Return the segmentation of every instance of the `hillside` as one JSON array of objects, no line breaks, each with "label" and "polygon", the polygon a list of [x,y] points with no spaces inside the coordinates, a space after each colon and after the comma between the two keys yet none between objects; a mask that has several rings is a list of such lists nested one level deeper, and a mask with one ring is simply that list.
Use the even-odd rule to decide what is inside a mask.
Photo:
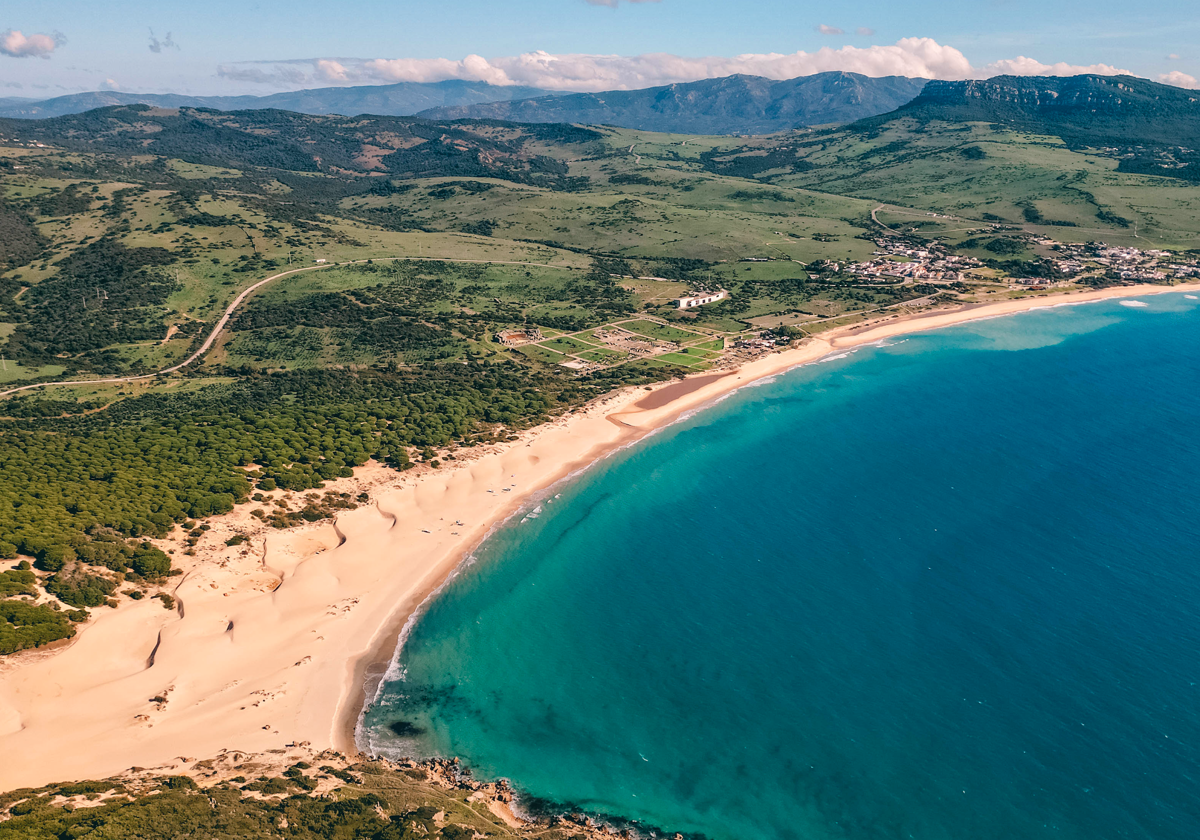
[{"label": "hillside", "polygon": [[957,124],[985,121],[1010,130],[1059,137],[1071,148],[1108,148],[1119,154],[1122,171],[1170,175],[1200,181],[1200,93],[1135,77],[1082,75],[1070,77],[1023,77],[1001,76],[986,80],[957,82],[931,81],[915,100],[890,113],[863,120],[854,127],[868,135],[908,119],[924,125],[934,122]]},{"label": "hillside", "polygon": [[1145,143],[1160,146],[1195,144],[1200,137],[1200,96],[1196,92],[1128,76],[1081,75],[1069,77],[1022,77],[1006,76],[963,82],[931,81],[916,99],[888,115],[870,120],[866,124],[878,124],[904,117],[952,122],[995,121],[1022,130],[1043,134],[1055,134],[1074,143],[1117,144]]},{"label": "hillside", "polygon": [[425,174],[485,176],[552,185],[566,176],[567,166],[533,148],[537,141],[568,146],[600,137],[594,131],[566,126],[460,126],[408,118],[374,117],[367,120],[329,115],[320,116],[275,110],[224,112],[187,108],[159,108],[143,105],[112,107],[38,121],[0,119],[0,136],[42,143],[76,151],[128,155],[139,153],[177,158],[190,163],[220,167],[264,167],[288,171],[349,176],[372,174],[416,175]]},{"label": "hillside", "polygon": [[434,119],[496,119],[527,123],[568,123],[612,126],[665,133],[711,134],[764,134],[805,126],[844,123],[892,111],[920,93],[926,80],[901,77],[871,78],[852,73],[832,72],[781,81],[742,75],[639,90],[566,95],[432,109],[420,115]]},{"label": "hillside", "polygon": [[496,86],[481,82],[450,80],[434,83],[411,83],[310,89],[259,96],[194,96],[178,94],[143,94],[114,91],[100,91],[65,95],[42,101],[31,99],[0,99],[0,118],[41,119],[79,113],[108,106],[142,104],[168,108],[189,107],[222,110],[252,110],[275,109],[310,114],[409,116],[430,108],[449,106],[464,106],[512,98],[524,98],[548,95],[548,91],[521,86]]}]

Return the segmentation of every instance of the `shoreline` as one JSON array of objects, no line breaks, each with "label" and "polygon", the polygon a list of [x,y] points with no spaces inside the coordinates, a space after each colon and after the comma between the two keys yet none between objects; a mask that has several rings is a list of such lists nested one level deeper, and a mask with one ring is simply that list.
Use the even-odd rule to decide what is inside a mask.
[{"label": "shoreline", "polygon": [[23,759],[0,766],[0,790],[65,780],[106,777],[135,765],[154,766],[181,756],[207,757],[224,748],[260,753],[293,743],[357,754],[356,731],[363,710],[394,659],[403,629],[493,530],[534,499],[619,450],[748,385],[843,350],[903,334],[923,332],[1043,308],[1168,293],[1200,292],[1200,283],[1174,286],[1137,286],[1039,296],[877,320],[820,334],[800,347],[769,354],[727,372],[709,372],[649,389],[627,387],[482,452],[459,450],[458,460],[416,476],[368,466],[343,483],[370,490],[371,502],[330,522],[254,535],[252,546],[225,548],[223,540],[251,520],[245,510],[212,519],[211,546],[191,560],[174,590],[179,609],[169,612],[151,598],[100,614],[66,648],[0,660],[0,750]]},{"label": "shoreline", "polygon": [[[421,610],[449,583],[473,553],[496,529],[502,526],[531,501],[551,491],[553,487],[589,469],[619,451],[755,383],[819,361],[835,351],[868,345],[896,336],[918,333],[1058,306],[1081,305],[1114,299],[1171,293],[1200,292],[1200,282],[1175,286],[1141,285],[1071,292],[992,303],[970,304],[957,310],[942,310],[905,316],[894,316],[834,330],[814,338],[809,344],[764,356],[740,368],[703,373],[655,387],[631,405],[640,411],[620,411],[607,415],[607,419],[619,426],[642,431],[624,442],[612,446],[592,457],[584,467],[567,473],[543,489],[526,494],[476,542],[464,547],[458,564],[436,586],[402,612],[401,620],[394,622],[384,642],[354,668],[360,697],[339,723],[346,741],[338,748],[350,754],[363,754],[358,739],[363,714],[376,698],[390,666],[398,657],[406,629],[420,617]],[[625,417],[665,408],[674,408],[672,415],[650,427],[626,423]],[[771,361],[777,362],[747,379],[741,371]],[[700,391],[706,392],[702,402],[681,406],[677,404]]]}]

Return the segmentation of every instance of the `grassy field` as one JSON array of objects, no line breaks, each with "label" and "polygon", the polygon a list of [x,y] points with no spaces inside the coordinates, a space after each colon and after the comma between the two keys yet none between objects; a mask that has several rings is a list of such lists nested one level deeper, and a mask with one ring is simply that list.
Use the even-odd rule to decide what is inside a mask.
[{"label": "grassy field", "polygon": [[36,368],[26,367],[9,360],[4,360],[0,368],[0,384],[9,385],[18,385],[25,381],[58,376],[64,372],[64,367],[55,365],[47,365]]},{"label": "grassy field", "polygon": [[[860,135],[836,131],[800,148],[800,157],[814,167],[808,171],[769,178],[774,185],[809,186],[911,208],[954,214],[982,223],[990,216],[1066,242],[1084,242],[1099,238],[1114,244],[1185,248],[1200,244],[1197,216],[1200,206],[1200,186],[1176,179],[1116,172],[1119,160],[1102,151],[1071,150],[1058,138],[1010,132],[984,124],[914,126],[899,122],[869,140]],[[1128,221],[1128,225],[1105,222],[1101,212]],[[1030,220],[1025,214],[1030,207],[1045,221]]]}]

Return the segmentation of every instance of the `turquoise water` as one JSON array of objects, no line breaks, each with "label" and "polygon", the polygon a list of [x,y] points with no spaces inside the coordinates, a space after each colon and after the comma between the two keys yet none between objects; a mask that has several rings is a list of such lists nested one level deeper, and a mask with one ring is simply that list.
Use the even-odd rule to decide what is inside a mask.
[{"label": "turquoise water", "polygon": [[1046,310],[903,339],[806,367],[738,394],[605,461],[557,492],[537,517],[502,527],[417,623],[401,655],[402,678],[387,683],[365,721],[365,736],[378,751],[460,756],[479,776],[508,778],[531,796],[711,838],[1071,838],[1198,838],[1200,826],[1200,302],[1178,294],[1148,298],[1137,308],[1111,303]]}]

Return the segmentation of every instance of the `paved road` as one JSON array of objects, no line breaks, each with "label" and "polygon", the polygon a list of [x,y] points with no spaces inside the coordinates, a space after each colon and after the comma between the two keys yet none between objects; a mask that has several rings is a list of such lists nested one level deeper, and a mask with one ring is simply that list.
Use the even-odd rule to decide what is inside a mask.
[{"label": "paved road", "polygon": [[569,268],[565,266],[515,261],[454,259],[450,258],[383,257],[299,268],[279,273],[263,279],[241,292],[228,307],[202,345],[190,357],[175,365],[152,373],[133,376],[97,379],[58,381],[37,383],[0,391],[0,398],[19,392],[52,386],[110,384],[133,382],[176,372],[189,365],[210,350],[238,307],[253,293],[263,286],[277,279],[303,272],[332,268],[341,265],[364,264],[370,261],[376,262],[413,260],[426,261],[523,265],[562,269]]}]

